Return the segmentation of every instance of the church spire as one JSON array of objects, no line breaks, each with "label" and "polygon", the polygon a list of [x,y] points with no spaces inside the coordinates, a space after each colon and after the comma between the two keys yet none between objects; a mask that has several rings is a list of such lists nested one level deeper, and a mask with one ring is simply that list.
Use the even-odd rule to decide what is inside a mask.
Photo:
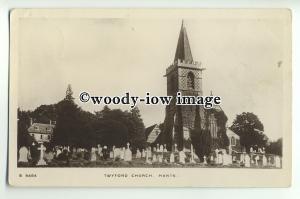
[{"label": "church spire", "polygon": [[184,22],[182,19],[182,23],[180,32],[178,40],[176,52],[174,60],[175,61],[179,59],[182,60],[189,62],[192,62],[193,60],[193,59],[192,55],[188,38]]}]

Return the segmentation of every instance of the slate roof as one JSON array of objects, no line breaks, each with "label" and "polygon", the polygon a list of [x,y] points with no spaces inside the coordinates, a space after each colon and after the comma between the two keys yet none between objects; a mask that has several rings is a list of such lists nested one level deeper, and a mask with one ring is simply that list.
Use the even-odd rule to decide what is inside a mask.
[{"label": "slate roof", "polygon": [[156,127],[159,128],[157,124],[155,124],[145,129],[145,133],[146,139],[148,143],[153,144],[161,141],[162,135],[163,134],[159,129],[159,131],[158,135],[156,131],[153,131]]},{"label": "slate roof", "polygon": [[175,55],[174,61],[180,60],[188,62],[193,62],[193,59],[189,42],[186,29],[184,23],[184,21],[182,21],[181,29],[180,32],[178,40],[177,47]]},{"label": "slate roof", "polygon": [[53,132],[53,128],[56,126],[52,124],[35,123],[34,123],[28,128],[28,132],[31,133],[35,133],[48,134],[52,134]]}]

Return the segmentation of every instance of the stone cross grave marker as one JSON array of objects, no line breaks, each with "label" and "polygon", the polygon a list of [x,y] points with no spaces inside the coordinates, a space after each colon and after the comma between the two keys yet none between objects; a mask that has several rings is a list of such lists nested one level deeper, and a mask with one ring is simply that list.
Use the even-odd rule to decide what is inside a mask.
[{"label": "stone cross grave marker", "polygon": [[124,159],[126,161],[132,161],[132,153],[129,147],[130,145],[131,144],[127,143],[127,149],[125,150]]},{"label": "stone cross grave marker", "polygon": [[46,150],[46,146],[45,148],[42,142],[41,145],[38,149],[39,151],[40,149],[40,158],[36,165],[38,166],[42,166],[47,165],[46,161],[44,159],[44,151]]}]

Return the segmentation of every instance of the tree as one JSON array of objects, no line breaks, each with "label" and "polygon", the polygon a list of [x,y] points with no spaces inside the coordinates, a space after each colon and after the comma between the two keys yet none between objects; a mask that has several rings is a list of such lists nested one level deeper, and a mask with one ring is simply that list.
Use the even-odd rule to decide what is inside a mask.
[{"label": "tree", "polygon": [[268,139],[266,135],[264,135],[263,130],[264,132],[264,127],[260,120],[259,119],[255,114],[247,112],[243,112],[242,114],[236,116],[236,118],[233,123],[230,129],[238,135],[240,136],[240,142],[241,146],[245,147],[247,152],[248,150],[249,152],[250,147],[255,146],[262,147],[266,147],[266,146]]},{"label": "tree", "polygon": [[29,134],[28,131],[27,131],[30,125],[30,118],[32,113],[29,111],[23,111],[18,108],[18,117],[17,134],[17,144],[19,149],[22,146],[27,146],[31,145],[34,140]]},{"label": "tree", "polygon": [[42,105],[38,107],[32,112],[31,117],[35,119],[37,121],[35,122],[44,123],[49,123],[51,119],[51,121],[56,121],[57,117],[56,109],[56,105],[55,104],[51,105]]},{"label": "tree", "polygon": [[70,84],[69,83],[66,91],[66,93],[65,100],[70,101],[74,101],[73,92]]},{"label": "tree", "polygon": [[134,151],[136,151],[137,148],[141,149],[146,147],[146,143],[145,128],[140,112],[137,106],[130,110],[130,116],[129,118],[132,123],[132,127],[129,131],[129,138],[132,145]]},{"label": "tree", "polygon": [[208,157],[211,151],[212,143],[212,138],[209,130],[208,129],[208,112],[205,112],[206,118],[205,127],[203,130],[201,127],[201,119],[199,110],[199,106],[196,106],[196,111],[194,125],[194,129],[191,130],[191,140],[192,144],[195,149],[195,153],[196,153],[200,160],[200,162],[203,162],[204,160],[204,156]]},{"label": "tree", "polygon": [[279,139],[273,142],[270,142],[268,146],[266,148],[266,153],[270,154],[274,154],[277,155],[282,156],[282,138],[279,138]]},{"label": "tree", "polygon": [[92,144],[94,145],[101,144],[103,147],[104,145],[109,146],[124,147],[128,141],[128,130],[126,126],[122,123],[114,120],[106,120],[100,119],[102,120],[96,120],[93,125],[93,140],[91,140]]},{"label": "tree", "polygon": [[191,130],[191,140],[192,144],[195,149],[195,153],[196,153],[200,160],[200,162],[203,162],[204,160],[204,156],[208,157],[211,153],[212,141],[211,135],[209,131],[210,130],[197,128]]},{"label": "tree", "polygon": [[56,105],[57,118],[56,127],[53,134],[53,144],[58,145],[78,146],[85,147],[90,147],[90,140],[92,139],[91,134],[91,130],[92,130],[89,119],[93,119],[90,114],[86,112],[81,110],[74,102],[74,97],[73,99],[71,87],[69,84],[66,94],[66,97]]},{"label": "tree", "polygon": [[127,129],[128,134],[128,138],[126,142],[130,142],[130,144],[134,152],[138,148],[140,149],[145,148],[146,144],[146,140],[145,133],[144,134],[145,127],[138,108],[136,107],[132,109],[130,110],[132,111],[123,111],[119,109],[109,109],[106,105],[101,111],[97,112],[95,112],[97,119],[100,119],[110,121],[116,121],[122,123]]}]

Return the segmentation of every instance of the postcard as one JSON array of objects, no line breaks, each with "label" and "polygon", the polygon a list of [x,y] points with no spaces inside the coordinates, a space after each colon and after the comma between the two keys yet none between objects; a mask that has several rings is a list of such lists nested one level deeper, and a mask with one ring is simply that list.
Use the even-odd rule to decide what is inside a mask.
[{"label": "postcard", "polygon": [[287,187],[291,185],[291,139],[292,135],[291,120],[292,73],[291,34],[292,17],[289,9],[13,9],[10,13],[9,152],[9,183],[14,186],[134,187]]}]

